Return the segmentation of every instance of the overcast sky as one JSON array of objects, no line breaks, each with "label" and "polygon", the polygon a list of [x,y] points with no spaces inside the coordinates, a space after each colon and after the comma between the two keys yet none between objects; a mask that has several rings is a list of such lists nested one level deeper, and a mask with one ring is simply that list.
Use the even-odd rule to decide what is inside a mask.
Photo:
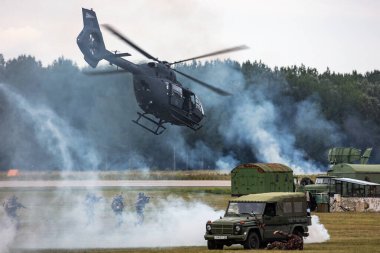
[{"label": "overcast sky", "polygon": [[[297,0],[141,0],[86,1],[80,0],[52,1],[48,0],[0,0],[0,52],[8,59],[23,54],[31,54],[46,65],[61,56],[74,60],[80,66],[86,66],[81,53],[76,44],[76,37],[82,29],[81,7],[92,8],[96,11],[100,23],[111,24],[151,54],[162,60],[173,61],[241,44],[247,44],[251,49],[222,56],[241,61],[252,60],[260,60],[272,67],[304,64],[323,71],[328,66],[332,70],[340,72],[350,72],[354,69],[363,72],[380,68],[380,1],[363,0],[359,1],[345,0],[339,1],[323,0],[319,1]],[[143,60],[142,56],[103,30],[103,34],[107,49],[132,53],[132,60]]]}]

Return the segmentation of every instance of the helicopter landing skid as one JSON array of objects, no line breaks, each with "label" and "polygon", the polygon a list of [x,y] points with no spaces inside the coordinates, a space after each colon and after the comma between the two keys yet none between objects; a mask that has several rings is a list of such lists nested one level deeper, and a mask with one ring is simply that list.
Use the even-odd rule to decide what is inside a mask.
[{"label": "helicopter landing skid", "polygon": [[[140,116],[136,119],[138,120],[133,120],[131,121],[138,125],[152,133],[156,135],[159,135],[163,133],[166,129],[167,128],[162,125],[166,122],[160,119],[158,122],[146,116],[146,114],[141,113],[138,112],[136,113]],[[155,130],[148,127],[140,122],[141,118],[143,118],[151,122],[155,125]]]}]

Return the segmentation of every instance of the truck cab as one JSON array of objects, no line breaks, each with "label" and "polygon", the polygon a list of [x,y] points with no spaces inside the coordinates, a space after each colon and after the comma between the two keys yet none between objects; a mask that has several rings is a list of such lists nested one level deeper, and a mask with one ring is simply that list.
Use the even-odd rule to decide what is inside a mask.
[{"label": "truck cab", "polygon": [[305,185],[303,190],[306,191],[310,192],[313,195],[324,193],[333,194],[335,190],[335,180],[333,180],[331,179],[336,177],[335,176],[321,175],[316,177],[315,184],[313,184]]}]

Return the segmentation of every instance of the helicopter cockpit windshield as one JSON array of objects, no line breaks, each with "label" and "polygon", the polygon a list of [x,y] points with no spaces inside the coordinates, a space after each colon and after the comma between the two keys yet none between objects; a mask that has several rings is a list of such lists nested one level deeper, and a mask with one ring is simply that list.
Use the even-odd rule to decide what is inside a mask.
[{"label": "helicopter cockpit windshield", "polygon": [[203,107],[198,97],[194,94],[192,96],[192,102],[194,106],[195,104],[195,108],[199,110],[202,114],[203,116],[204,114],[204,112]]}]

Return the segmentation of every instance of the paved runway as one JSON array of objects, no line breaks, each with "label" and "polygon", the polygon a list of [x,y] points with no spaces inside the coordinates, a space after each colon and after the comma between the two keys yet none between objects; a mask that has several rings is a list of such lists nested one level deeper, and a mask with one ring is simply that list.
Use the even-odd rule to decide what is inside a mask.
[{"label": "paved runway", "polygon": [[108,187],[230,187],[231,185],[230,181],[226,180],[64,180],[50,180],[42,181],[35,180],[37,181],[0,181],[0,188],[59,188],[63,187],[72,188]]}]

